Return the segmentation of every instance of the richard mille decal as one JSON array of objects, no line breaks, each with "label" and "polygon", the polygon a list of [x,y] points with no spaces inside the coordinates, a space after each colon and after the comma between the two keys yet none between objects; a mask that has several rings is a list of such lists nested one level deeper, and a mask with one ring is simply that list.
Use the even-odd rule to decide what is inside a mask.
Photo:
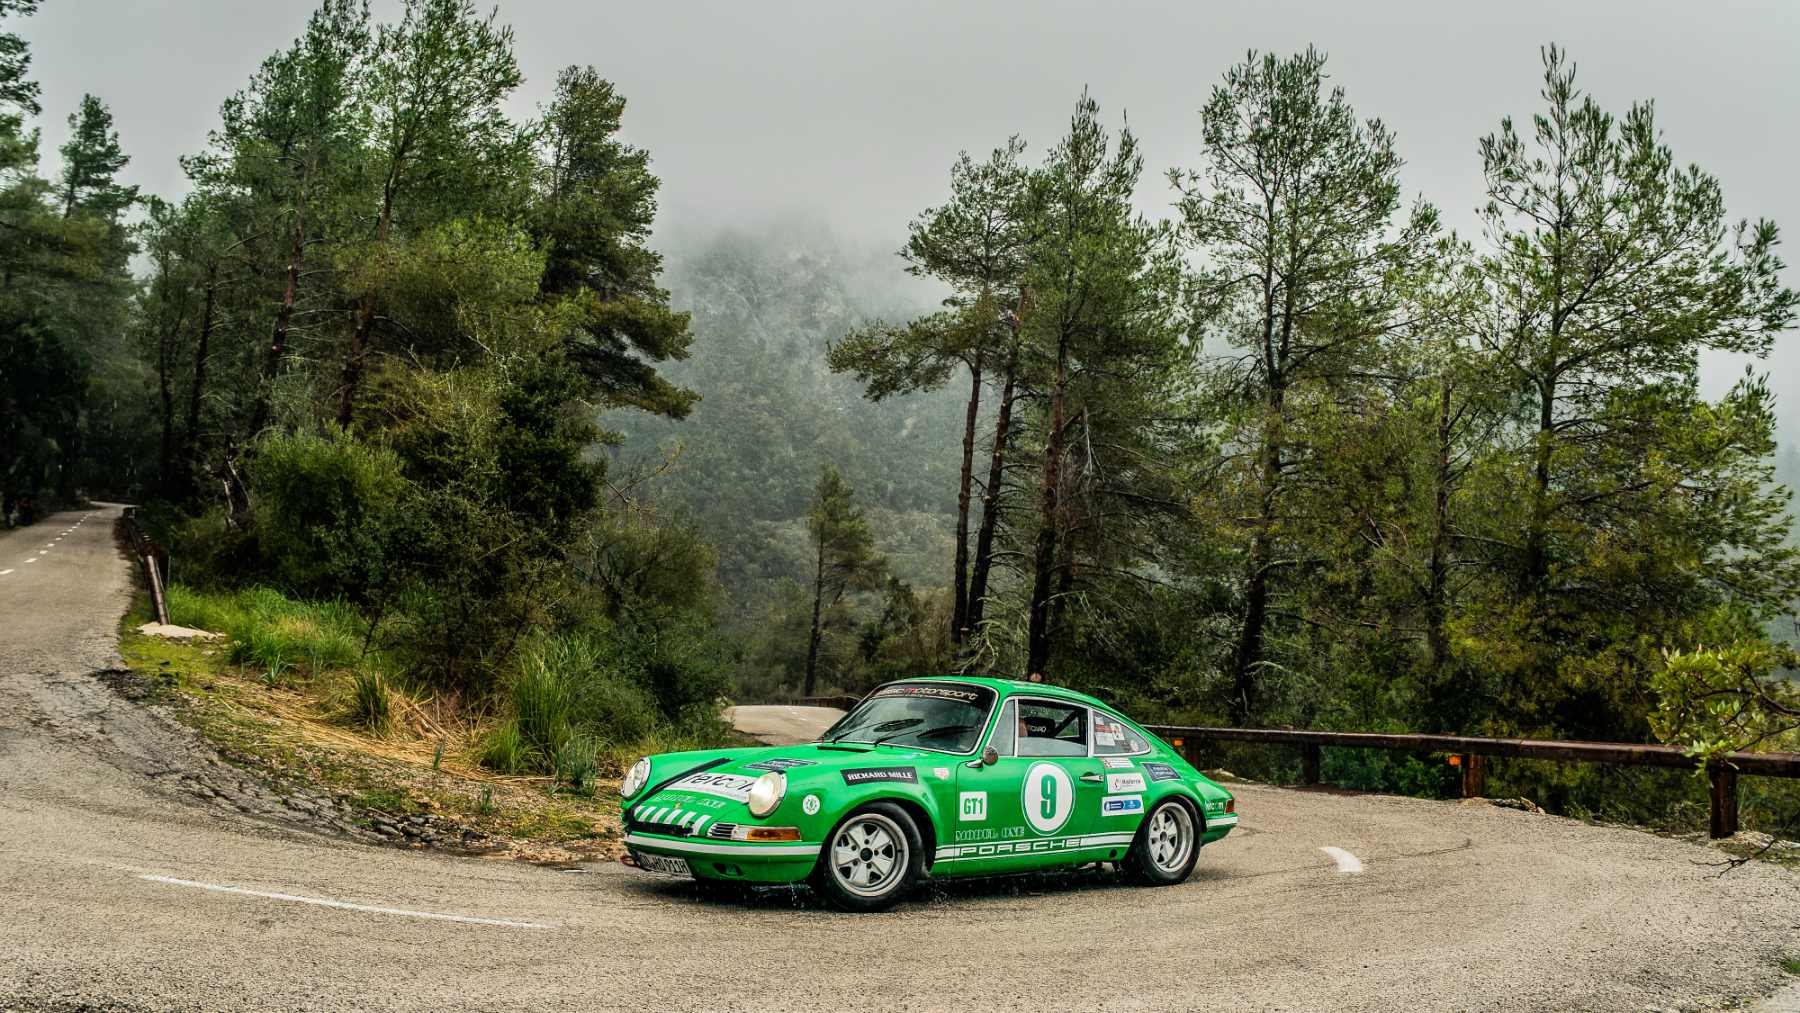
[{"label": "richard mille decal", "polygon": [[848,768],[841,771],[845,785],[854,785],[875,782],[900,782],[916,784],[918,780],[916,771],[909,767],[880,767],[876,768]]},{"label": "richard mille decal", "polygon": [[1142,792],[1145,788],[1145,780],[1141,774],[1133,773],[1123,774],[1106,774],[1106,781],[1107,793],[1112,794],[1120,794],[1134,792]]},{"label": "richard mille decal", "polygon": [[1180,775],[1172,765],[1158,762],[1144,762],[1142,766],[1143,771],[1147,774],[1151,782],[1174,780],[1179,780]]},{"label": "richard mille decal", "polygon": [[962,821],[975,822],[981,822],[987,820],[987,804],[988,800],[986,791],[961,792],[959,802],[959,816]]}]

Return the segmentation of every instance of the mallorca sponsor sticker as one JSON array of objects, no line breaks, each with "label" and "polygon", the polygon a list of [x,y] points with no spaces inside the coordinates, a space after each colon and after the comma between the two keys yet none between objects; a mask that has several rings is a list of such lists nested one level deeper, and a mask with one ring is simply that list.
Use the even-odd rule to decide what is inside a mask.
[{"label": "mallorca sponsor sticker", "polygon": [[1111,769],[1120,769],[1127,770],[1132,769],[1132,760],[1122,757],[1106,757],[1102,760],[1104,768]]},{"label": "mallorca sponsor sticker", "polygon": [[1115,816],[1137,814],[1142,812],[1144,807],[1142,795],[1132,795],[1110,796],[1102,799],[1102,816]]},{"label": "mallorca sponsor sticker", "polygon": [[710,794],[742,802],[748,802],[750,788],[755,782],[755,778],[736,774],[704,772],[690,775],[669,787],[673,789]]},{"label": "mallorca sponsor sticker", "polygon": [[914,784],[918,783],[917,772],[911,767],[878,767],[876,768],[847,768],[840,771],[845,785],[855,785],[874,782],[900,782]]},{"label": "mallorca sponsor sticker", "polygon": [[1145,787],[1145,781],[1143,775],[1134,772],[1121,774],[1106,774],[1106,789],[1109,794],[1119,794],[1144,791]]},{"label": "mallorca sponsor sticker", "polygon": [[754,769],[773,772],[778,771],[783,771],[793,768],[814,765],[816,761],[791,758],[773,758],[746,765],[748,769]]},{"label": "mallorca sponsor sticker", "polygon": [[981,822],[987,820],[987,794],[984,790],[976,792],[961,792],[959,802],[959,820],[970,822]]},{"label": "mallorca sponsor sticker", "polygon": [[1180,775],[1172,765],[1159,762],[1144,762],[1141,766],[1151,782],[1155,782],[1180,779]]}]

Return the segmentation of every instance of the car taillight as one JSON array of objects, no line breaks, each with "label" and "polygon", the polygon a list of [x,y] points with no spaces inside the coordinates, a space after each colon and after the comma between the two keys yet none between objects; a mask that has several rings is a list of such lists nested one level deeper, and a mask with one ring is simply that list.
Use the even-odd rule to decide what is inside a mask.
[{"label": "car taillight", "polygon": [[1228,813],[1235,813],[1235,798],[1228,798],[1225,804],[1224,812]]}]

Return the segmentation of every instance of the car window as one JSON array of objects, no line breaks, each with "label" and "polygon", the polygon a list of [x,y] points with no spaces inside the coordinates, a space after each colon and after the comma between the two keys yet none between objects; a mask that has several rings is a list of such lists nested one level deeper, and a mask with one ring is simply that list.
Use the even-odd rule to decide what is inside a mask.
[{"label": "car window", "polygon": [[955,753],[971,752],[984,727],[996,693],[985,687],[955,683],[896,683],[879,688],[822,736],[820,741],[881,743]]},{"label": "car window", "polygon": [[1059,704],[1033,700],[1022,700],[1018,702],[1017,740],[1017,756],[1087,756],[1087,707]]},{"label": "car window", "polygon": [[1002,710],[989,744],[1001,756],[1013,756],[1018,725],[1017,702],[1009,699]]},{"label": "car window", "polygon": [[1149,751],[1149,741],[1121,721],[1096,710],[1093,721],[1094,752],[1099,755],[1136,754]]}]

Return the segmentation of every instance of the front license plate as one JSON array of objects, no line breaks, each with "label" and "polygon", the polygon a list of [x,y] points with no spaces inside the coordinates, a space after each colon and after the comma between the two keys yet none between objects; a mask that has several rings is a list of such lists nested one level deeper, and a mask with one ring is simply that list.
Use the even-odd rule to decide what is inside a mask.
[{"label": "front license plate", "polygon": [[637,852],[633,852],[633,856],[639,867],[651,872],[691,879],[693,874],[688,861],[680,858]]}]

